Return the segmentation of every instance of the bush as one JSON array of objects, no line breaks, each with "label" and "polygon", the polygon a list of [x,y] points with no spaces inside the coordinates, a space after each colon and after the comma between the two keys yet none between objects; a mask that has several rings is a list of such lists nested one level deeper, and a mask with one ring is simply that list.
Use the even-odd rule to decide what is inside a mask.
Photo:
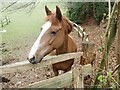
[{"label": "bush", "polygon": [[67,14],[70,19],[70,20],[74,21],[74,22],[79,24],[80,23],[84,23],[85,22],[87,18],[92,17],[96,20],[98,24],[99,24],[103,17],[103,15],[105,12],[107,16],[108,12],[108,2],[71,2],[67,3],[67,5],[68,9]]}]

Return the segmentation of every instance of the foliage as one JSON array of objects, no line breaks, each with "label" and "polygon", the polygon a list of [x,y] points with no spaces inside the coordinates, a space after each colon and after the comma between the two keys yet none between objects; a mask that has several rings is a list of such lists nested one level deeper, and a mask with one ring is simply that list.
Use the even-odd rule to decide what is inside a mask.
[{"label": "foliage", "polygon": [[98,78],[99,81],[101,82],[102,86],[107,84],[107,77],[103,76],[105,75],[100,75]]},{"label": "foliage", "polygon": [[100,65],[100,69],[98,71],[97,77],[95,81],[95,83],[96,87],[99,83],[98,78],[100,75],[100,74],[104,69],[105,66],[106,68],[105,67],[106,71],[109,67],[108,68],[108,63],[109,59],[108,58],[111,46],[115,38],[117,27],[117,20],[116,20],[118,16],[117,7],[117,3],[115,3],[112,10],[111,14],[110,18],[111,17],[108,22],[106,33],[105,38],[105,48],[103,53],[103,57],[101,62]]},{"label": "foliage", "polygon": [[90,5],[89,7],[90,3],[85,3],[85,5],[82,1],[82,3],[68,3],[68,12],[67,12],[70,19],[76,23],[82,23],[86,20],[84,19],[90,15],[88,14],[86,13],[91,13],[92,10],[91,9],[90,7],[89,9]]},{"label": "foliage", "polygon": [[[100,86],[101,88],[105,88],[107,86],[108,82],[108,80],[112,82],[112,83],[110,83],[110,85],[111,87],[109,88],[116,88],[116,81],[113,76],[112,73],[112,71],[106,72],[108,71],[103,72],[106,74],[101,75],[97,78],[100,82]],[[111,81],[115,81],[113,82]]]},{"label": "foliage", "polygon": [[76,23],[81,23],[85,22],[87,18],[92,17],[98,22],[98,25],[102,19],[104,14],[106,13],[107,16],[108,12],[108,3],[106,2],[79,2],[75,3],[77,2],[70,3],[70,2],[67,4],[68,8],[67,14],[70,19]]}]

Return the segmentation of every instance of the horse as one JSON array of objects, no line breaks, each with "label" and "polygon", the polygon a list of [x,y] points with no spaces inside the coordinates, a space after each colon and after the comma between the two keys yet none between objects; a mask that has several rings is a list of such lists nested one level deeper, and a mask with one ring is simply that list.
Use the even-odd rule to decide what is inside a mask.
[{"label": "horse", "polygon": [[[51,53],[57,55],[66,53],[70,53],[75,52],[77,51],[77,47],[74,41],[70,35],[69,35],[73,28],[73,25],[67,17],[63,16],[59,7],[57,5],[56,7],[56,11],[55,13],[51,12],[51,11],[46,5],[45,7],[46,15],[47,17],[45,19],[46,22],[45,23],[41,28],[41,32],[37,39],[34,43],[29,53],[28,58],[29,62],[33,64],[35,64],[40,63],[43,58],[47,55]],[[65,72],[70,71],[72,66],[74,62],[74,58],[66,61],[65,61],[53,64],[52,67],[53,67],[53,71],[56,77],[59,73],[58,70],[63,70]]]}]

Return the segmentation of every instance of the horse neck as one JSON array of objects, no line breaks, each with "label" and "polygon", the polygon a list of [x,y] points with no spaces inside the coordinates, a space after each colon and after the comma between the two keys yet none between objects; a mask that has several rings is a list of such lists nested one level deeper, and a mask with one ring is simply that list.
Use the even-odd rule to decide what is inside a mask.
[{"label": "horse neck", "polygon": [[65,37],[65,39],[62,45],[62,46],[57,49],[56,50],[56,54],[59,55],[57,54],[62,54],[67,53],[68,47],[68,38],[69,38],[67,34]]}]

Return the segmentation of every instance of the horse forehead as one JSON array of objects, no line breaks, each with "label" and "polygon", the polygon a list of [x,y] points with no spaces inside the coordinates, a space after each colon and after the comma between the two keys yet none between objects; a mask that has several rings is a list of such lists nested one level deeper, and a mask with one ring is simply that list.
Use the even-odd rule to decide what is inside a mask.
[{"label": "horse forehead", "polygon": [[42,27],[42,29],[47,30],[51,27],[52,23],[51,21],[47,21]]},{"label": "horse forehead", "polygon": [[48,21],[42,26],[42,30],[38,38],[39,38],[38,42],[42,40],[41,39],[47,31],[48,31],[52,24],[50,21]]},{"label": "horse forehead", "polygon": [[51,15],[46,17],[46,21],[50,21],[54,27],[55,26],[56,26],[60,24],[60,21],[56,18],[56,14],[54,13]]}]

